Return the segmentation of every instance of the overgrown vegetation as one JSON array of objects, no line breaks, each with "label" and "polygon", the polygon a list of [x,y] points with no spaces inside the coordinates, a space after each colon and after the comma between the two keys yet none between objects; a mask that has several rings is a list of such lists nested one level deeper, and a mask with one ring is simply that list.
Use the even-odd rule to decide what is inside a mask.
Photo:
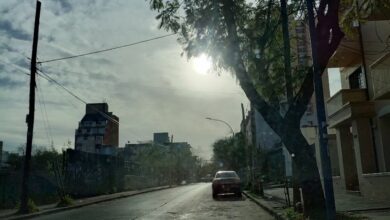
[{"label": "overgrown vegetation", "polygon": [[299,213],[293,210],[295,209],[291,207],[285,210],[284,215],[287,218],[285,219],[292,220],[305,220],[305,218],[303,214],[301,213]]},{"label": "overgrown vegetation", "polygon": [[154,144],[150,144],[150,145],[142,147],[142,150],[138,150],[134,158],[134,174],[141,176],[149,176],[158,181],[159,185],[168,183],[169,184],[179,184],[183,181],[189,182],[194,181],[199,177],[197,175],[200,164],[199,158],[193,155],[190,149],[190,146],[166,146]]},{"label": "overgrown vegetation", "polygon": [[[32,213],[39,212],[39,209],[32,199],[28,199],[27,208],[27,213]],[[15,207],[15,209],[20,211],[20,203],[18,202]]]},{"label": "overgrown vegetation", "polygon": [[64,195],[66,196],[61,197],[59,202],[57,203],[57,207],[66,207],[70,206],[74,204],[74,200],[68,195]]}]

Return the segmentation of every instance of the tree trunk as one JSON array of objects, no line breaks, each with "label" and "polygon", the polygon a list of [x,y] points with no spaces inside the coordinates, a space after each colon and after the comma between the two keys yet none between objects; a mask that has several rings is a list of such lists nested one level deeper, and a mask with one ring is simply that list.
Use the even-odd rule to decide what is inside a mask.
[{"label": "tree trunk", "polygon": [[324,194],[323,191],[319,172],[315,156],[315,145],[309,145],[306,139],[303,135],[300,129],[299,125],[293,125],[288,126],[288,131],[282,134],[278,134],[281,138],[286,147],[290,153],[294,153],[294,157],[293,162],[296,169],[294,174],[298,180],[300,186],[302,190],[303,198],[304,214],[312,219],[320,220],[325,218],[326,214]]}]

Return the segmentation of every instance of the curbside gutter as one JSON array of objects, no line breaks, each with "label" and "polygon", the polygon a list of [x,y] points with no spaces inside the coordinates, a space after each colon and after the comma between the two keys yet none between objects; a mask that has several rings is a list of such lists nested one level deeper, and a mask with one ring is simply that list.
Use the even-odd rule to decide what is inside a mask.
[{"label": "curbside gutter", "polygon": [[249,193],[245,191],[243,191],[243,194],[255,203],[261,207],[274,217],[275,217],[276,220],[288,220],[280,213],[279,213],[276,211],[270,206],[265,202],[258,199],[254,197]]},{"label": "curbside gutter", "polygon": [[100,198],[93,201],[82,202],[81,204],[77,204],[70,206],[66,207],[62,207],[44,210],[38,212],[20,215],[13,214],[8,216],[0,217],[1,220],[5,219],[10,220],[18,220],[34,218],[40,216],[47,215],[60,212],[79,208],[87,206],[104,202],[112,201],[113,200],[125,198],[141,194],[157,191],[172,188],[178,187],[178,185],[174,185],[172,186],[165,186],[152,188],[141,190],[130,192],[132,191],[126,192],[118,193],[118,195],[109,195],[108,194],[106,198]]}]

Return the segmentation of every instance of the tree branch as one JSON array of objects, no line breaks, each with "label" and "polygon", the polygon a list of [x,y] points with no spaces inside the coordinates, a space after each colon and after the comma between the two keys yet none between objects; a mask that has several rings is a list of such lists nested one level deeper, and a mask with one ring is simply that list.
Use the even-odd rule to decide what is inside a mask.
[{"label": "tree branch", "polygon": [[227,57],[229,63],[231,63],[242,88],[250,101],[261,114],[273,130],[277,133],[282,132],[283,119],[277,110],[273,108],[260,96],[255,88],[253,83],[245,69],[244,63],[242,59],[242,53],[239,45],[239,41],[235,19],[234,14],[235,14],[233,9],[235,5],[233,0],[226,1],[221,1],[223,14],[224,16],[226,25],[228,29],[228,35],[230,51],[229,52],[230,56]]}]

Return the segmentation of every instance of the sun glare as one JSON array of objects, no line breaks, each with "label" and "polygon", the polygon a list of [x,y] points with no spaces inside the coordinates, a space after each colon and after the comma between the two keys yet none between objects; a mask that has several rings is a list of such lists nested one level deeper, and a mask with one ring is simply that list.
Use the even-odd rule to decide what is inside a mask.
[{"label": "sun glare", "polygon": [[193,64],[195,69],[198,74],[205,75],[210,70],[212,66],[212,62],[211,61],[205,54],[201,54],[200,56],[194,58],[193,60]]}]

